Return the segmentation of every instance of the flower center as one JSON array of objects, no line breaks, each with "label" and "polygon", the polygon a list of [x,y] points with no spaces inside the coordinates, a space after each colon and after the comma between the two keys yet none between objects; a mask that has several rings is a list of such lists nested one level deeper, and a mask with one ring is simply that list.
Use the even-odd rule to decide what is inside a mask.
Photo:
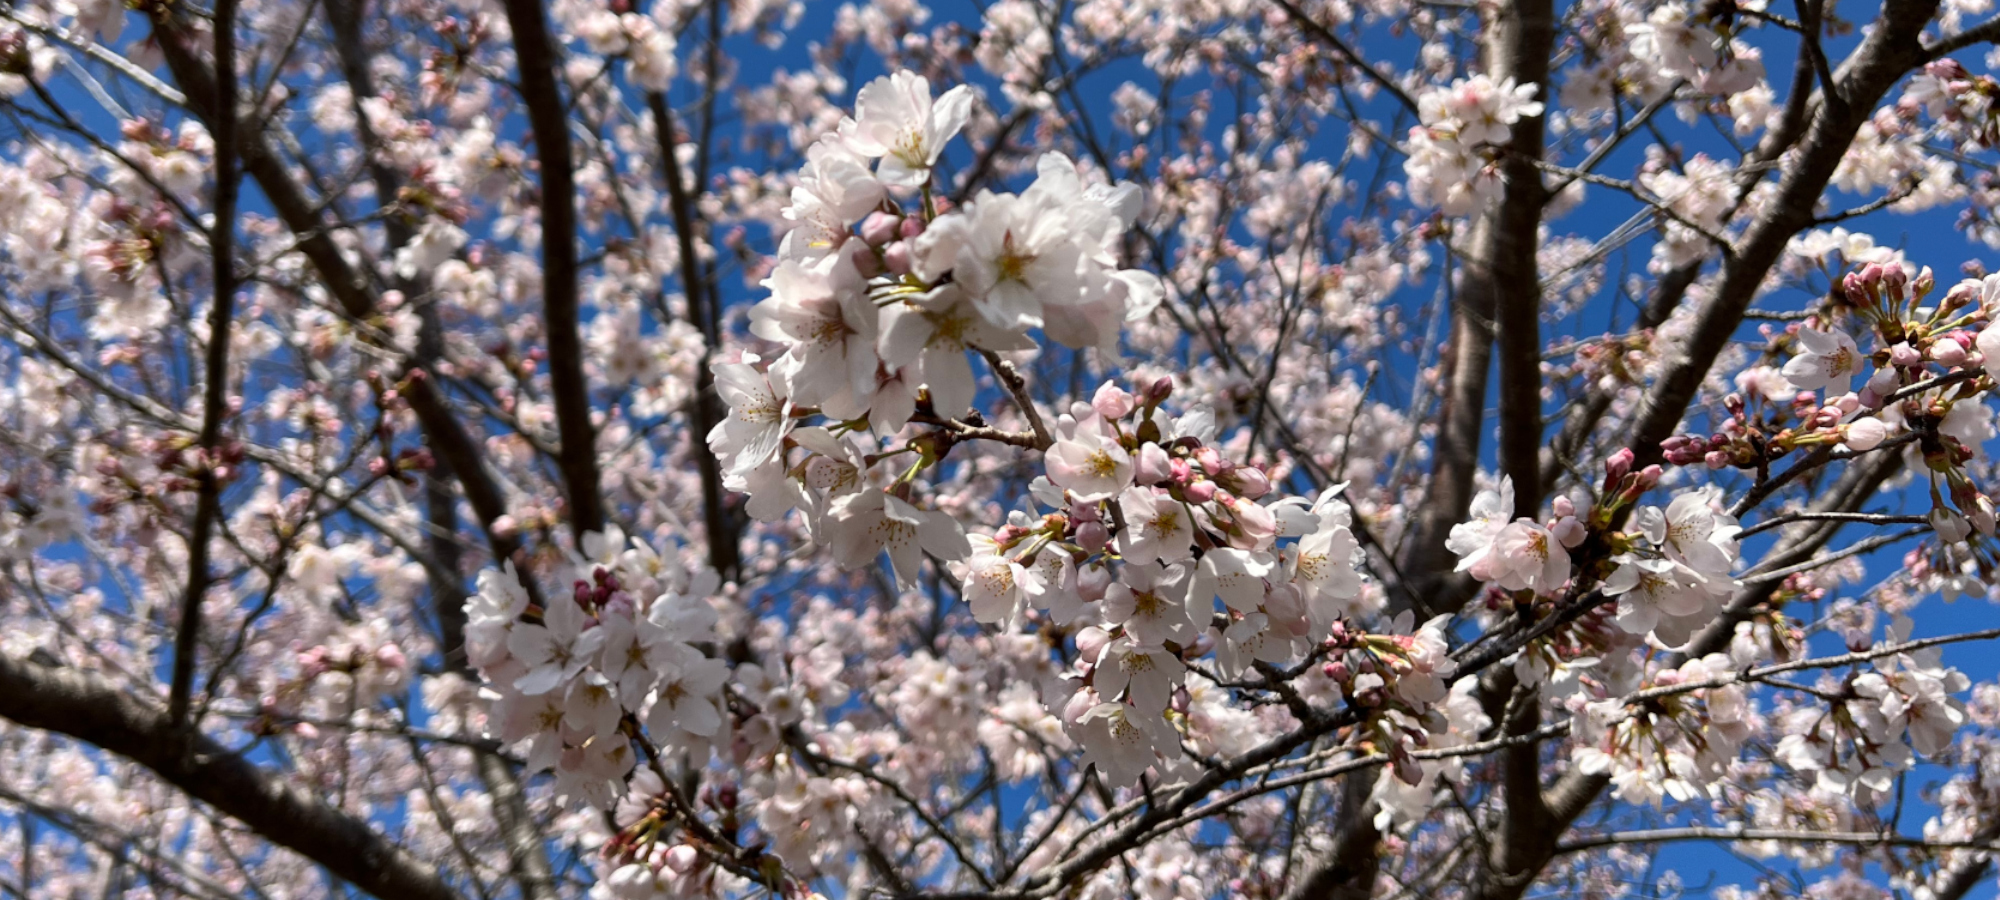
[{"label": "flower center", "polygon": [[1003,237],[1003,247],[1001,255],[996,262],[1000,280],[1025,281],[1026,269],[1036,261],[1037,256],[1026,252],[1017,246],[1013,233],[1009,230]]}]

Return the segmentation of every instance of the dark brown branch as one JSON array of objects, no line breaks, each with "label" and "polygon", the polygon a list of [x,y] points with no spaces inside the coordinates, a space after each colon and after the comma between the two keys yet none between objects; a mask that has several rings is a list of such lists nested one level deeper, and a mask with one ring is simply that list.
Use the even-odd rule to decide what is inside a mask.
[{"label": "dark brown branch", "polygon": [[1920,35],[1937,9],[1934,0],[1885,4],[1882,19],[1833,76],[1842,104],[1823,103],[1809,124],[1800,147],[1779,181],[1778,191],[1735,247],[1737,252],[1724,260],[1720,283],[1696,319],[1682,356],[1648,391],[1629,445],[1641,466],[1661,460],[1660,442],[1673,434],[1718,355],[1733,337],[1760,285],[1793,236],[1812,225],[1814,207],[1870,110],[1905,73],[1926,59]]},{"label": "dark brown branch", "polygon": [[222,426],[228,415],[228,356],[235,290],[233,251],[238,187],[236,69],[234,39],[236,0],[216,0],[213,11],[213,52],[216,65],[211,101],[215,153],[214,222],[209,234],[213,287],[205,361],[204,409],[195,474],[198,487],[196,511],[189,538],[187,585],[182,598],[169,693],[169,719],[177,727],[185,727],[192,693],[203,600],[211,584],[208,544],[217,519],[221,515],[219,467],[222,454]]},{"label": "dark brown branch", "polygon": [[262,836],[317,863],[336,876],[383,900],[458,900],[456,893],[426,864],[375,831],[366,822],[328,804],[198,732],[176,740],[179,731],[162,708],[96,675],[0,655],[0,715],[22,726],[63,734],[135,761],[193,797],[238,820]]},{"label": "dark brown branch", "polygon": [[660,148],[662,175],[667,185],[681,265],[681,278],[689,316],[705,337],[705,350],[697,368],[694,394],[689,403],[691,420],[690,447],[702,483],[704,520],[711,567],[726,579],[740,566],[738,543],[739,518],[728,506],[719,463],[702,443],[724,414],[720,398],[715,389],[710,362],[720,340],[720,312],[710,282],[703,273],[696,245],[701,221],[688,191],[675,149],[673,116],[663,93],[649,93],[648,102]]},{"label": "dark brown branch", "polygon": [[588,384],[583,369],[583,350],[579,333],[578,261],[573,160],[566,109],[556,79],[560,58],[540,0],[507,0],[505,6],[518,59],[520,87],[534,138],[541,175],[542,257],[544,324],[547,335],[552,396],[562,447],[560,466],[568,490],[569,516],[575,536],[603,531],[607,517],[602,499]]},{"label": "dark brown branch", "polygon": [[1938,42],[1925,48],[1926,62],[1940,58],[1955,52],[1981,44],[2000,40],[2000,17],[1982,23]]},{"label": "dark brown branch", "polygon": [[1356,69],[1394,98],[1412,113],[1418,112],[1418,106],[1415,100],[1395,82],[1372,67],[1344,40],[1306,14],[1290,0],[1272,0],[1286,13],[1289,18],[1311,37],[1331,48]]}]

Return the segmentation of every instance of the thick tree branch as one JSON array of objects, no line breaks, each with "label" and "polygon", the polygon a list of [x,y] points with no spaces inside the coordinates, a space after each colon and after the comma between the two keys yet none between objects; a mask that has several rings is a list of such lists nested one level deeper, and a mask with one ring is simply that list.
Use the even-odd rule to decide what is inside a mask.
[{"label": "thick tree branch", "polygon": [[534,138],[541,175],[542,255],[544,327],[547,332],[551,386],[562,449],[560,465],[568,490],[570,523],[576,536],[604,530],[606,515],[601,492],[588,384],[583,369],[583,350],[579,334],[578,262],[574,174],[567,110],[556,79],[561,60],[540,0],[506,0],[505,6],[518,60],[520,88]]},{"label": "thick tree branch", "polygon": [[1934,0],[1885,3],[1882,18],[1834,75],[1843,104],[1822,103],[1780,180],[1777,192],[1737,244],[1735,254],[1724,260],[1720,283],[1696,318],[1682,355],[1649,390],[1629,443],[1641,467],[1661,460],[1660,442],[1672,436],[1718,355],[1733,337],[1762,282],[1793,236],[1812,225],[1814,208],[1863,122],[1890,88],[1926,57],[1919,37],[1938,7]]},{"label": "thick tree branch", "polygon": [[728,505],[719,463],[702,442],[726,413],[714,386],[710,362],[720,340],[720,311],[709,280],[703,273],[696,242],[702,224],[687,187],[676,149],[674,117],[663,94],[656,91],[647,95],[661,158],[661,171],[667,187],[680,259],[681,279],[690,320],[701,330],[705,340],[704,354],[696,370],[695,392],[689,403],[691,423],[690,446],[702,484],[704,520],[711,567],[725,578],[736,572],[740,564],[738,544],[739,518]]},{"label": "thick tree branch", "polygon": [[457,895],[427,863],[417,859],[359,819],[333,807],[202,734],[176,740],[177,729],[164,710],[93,674],[0,655],[0,715],[20,725],[63,734],[135,761],[193,797],[238,820],[261,835],[325,867],[330,872],[381,900],[457,900]]},{"label": "thick tree branch", "polygon": [[177,727],[186,725],[192,690],[204,598],[210,586],[209,541],[220,511],[223,424],[228,415],[228,356],[235,290],[234,237],[238,187],[236,69],[234,35],[237,0],[216,0],[213,12],[213,54],[216,66],[210,101],[212,112],[211,128],[215,146],[214,223],[209,232],[213,286],[205,361],[204,415],[198,442],[200,454],[196,461],[197,505],[189,539],[187,579],[176,636],[169,697],[169,718]]},{"label": "thick tree branch", "polygon": [[[1501,465],[1515,482],[1517,515],[1534,515],[1541,502],[1540,297],[1536,239],[1546,194],[1536,163],[1543,153],[1543,118],[1526,117],[1517,122],[1501,164],[1506,183],[1497,205],[1479,218],[1462,261],[1464,276],[1455,294],[1453,318],[1440,376],[1445,381],[1434,453],[1433,472],[1424,503],[1400,549],[1399,570],[1408,575],[1409,595],[1401,601],[1432,613],[1452,611],[1472,595],[1470,580],[1452,577],[1452,556],[1444,543],[1451,527],[1464,520],[1472,499],[1488,390],[1488,373],[1497,339],[1501,358]],[[1492,76],[1537,84],[1545,100],[1554,17],[1548,2],[1526,0],[1502,6],[1490,23],[1484,48]]]}]

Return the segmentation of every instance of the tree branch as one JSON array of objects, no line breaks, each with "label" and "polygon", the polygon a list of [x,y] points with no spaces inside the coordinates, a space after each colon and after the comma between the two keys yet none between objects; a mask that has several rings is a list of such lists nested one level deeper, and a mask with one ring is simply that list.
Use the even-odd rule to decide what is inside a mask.
[{"label": "tree branch", "polygon": [[208,544],[220,510],[222,426],[228,414],[228,356],[235,290],[233,251],[238,186],[236,69],[234,35],[237,0],[216,0],[213,11],[213,52],[216,68],[211,103],[215,152],[214,223],[209,232],[213,286],[205,361],[204,415],[198,443],[201,452],[196,460],[197,504],[188,544],[187,579],[176,636],[169,697],[169,717],[176,727],[186,726],[195,668],[203,600],[211,584]]},{"label": "tree branch", "polygon": [[541,173],[542,257],[544,324],[547,334],[552,395],[561,441],[560,467],[568,489],[569,515],[575,537],[605,530],[606,514],[602,499],[588,384],[583,369],[583,350],[579,334],[578,260],[573,162],[566,108],[555,78],[561,61],[540,0],[506,0],[505,7],[517,53],[521,94],[527,109]]},{"label": "tree branch", "polygon": [[695,392],[689,403],[693,427],[689,446],[702,482],[704,519],[711,567],[725,578],[739,569],[738,519],[728,507],[719,464],[702,442],[724,415],[720,397],[715,390],[710,362],[720,340],[720,318],[711,285],[702,273],[696,241],[701,223],[685,183],[682,167],[676,154],[674,118],[663,93],[654,92],[647,95],[659,147],[679,251],[682,285],[687,298],[688,315],[705,337],[704,353],[696,369]]},{"label": "tree branch", "polygon": [[367,823],[333,807],[198,732],[177,741],[179,730],[163,709],[93,674],[0,655],[0,715],[23,726],[63,734],[135,761],[193,797],[238,820],[272,842],[291,849],[381,900],[458,900],[456,893],[426,864],[373,830]]}]

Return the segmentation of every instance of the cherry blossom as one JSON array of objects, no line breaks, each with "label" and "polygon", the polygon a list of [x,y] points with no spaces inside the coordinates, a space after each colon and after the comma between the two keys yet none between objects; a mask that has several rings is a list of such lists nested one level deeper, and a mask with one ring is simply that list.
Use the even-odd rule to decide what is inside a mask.
[{"label": "cherry blossom", "polygon": [[847,3],[175,5],[24,1],[0,12],[0,282],[0,766],[0,884],[24,896],[287,894],[330,879],[357,896],[420,898],[1226,897],[1619,894],[1645,866],[1664,892],[1697,882],[1663,842],[1733,849],[1760,867],[1715,896],[1967,896],[1989,867],[2000,693],[1974,610],[1999,574],[1996,441],[2000,84],[1980,61],[2000,34],[1982,3],[1804,6],[1598,0],[1551,11],[1520,3]]}]

